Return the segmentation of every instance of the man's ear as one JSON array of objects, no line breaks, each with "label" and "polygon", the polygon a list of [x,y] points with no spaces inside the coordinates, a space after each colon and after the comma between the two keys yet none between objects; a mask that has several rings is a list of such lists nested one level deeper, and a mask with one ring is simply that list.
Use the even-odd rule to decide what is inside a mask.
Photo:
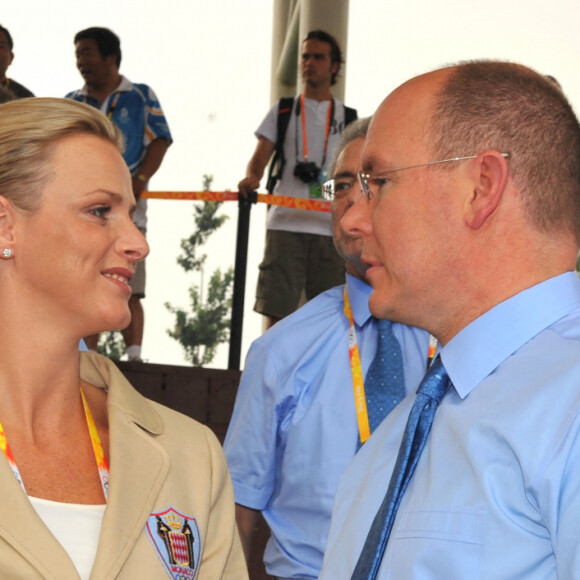
[{"label": "man's ear", "polygon": [[479,229],[499,206],[507,184],[508,176],[508,167],[506,158],[499,152],[495,150],[486,150],[479,155],[472,164],[473,192],[466,204],[465,211],[465,222],[471,229]]},{"label": "man's ear", "polygon": [[113,66],[118,69],[117,64],[117,56],[113,54],[111,54],[105,57],[105,61],[107,61],[110,66]]},{"label": "man's ear", "polygon": [[0,249],[13,247],[15,239],[15,225],[16,211],[12,203],[4,196],[0,195]]}]

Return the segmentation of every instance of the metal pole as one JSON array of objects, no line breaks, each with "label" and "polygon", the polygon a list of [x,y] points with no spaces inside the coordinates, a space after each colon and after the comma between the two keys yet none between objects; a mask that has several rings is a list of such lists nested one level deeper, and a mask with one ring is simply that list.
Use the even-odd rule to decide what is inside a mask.
[{"label": "metal pole", "polygon": [[250,196],[244,197],[240,196],[238,202],[238,217],[236,251],[234,273],[234,278],[230,332],[230,342],[228,370],[240,370],[242,338],[244,305],[248,247],[251,206],[257,202],[257,192],[253,192]]}]

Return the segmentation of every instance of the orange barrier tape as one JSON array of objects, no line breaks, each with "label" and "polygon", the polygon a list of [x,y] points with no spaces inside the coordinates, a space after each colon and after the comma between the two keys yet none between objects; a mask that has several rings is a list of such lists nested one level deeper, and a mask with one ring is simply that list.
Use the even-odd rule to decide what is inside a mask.
[{"label": "orange barrier tape", "polygon": [[[142,197],[148,199],[160,199],[214,201],[238,201],[238,192],[232,192],[228,191],[222,192],[203,191],[197,192],[179,192],[150,191],[142,193]],[[330,202],[323,200],[304,199],[278,195],[264,194],[257,194],[257,201],[261,203],[305,210],[326,212],[330,212]]]},{"label": "orange barrier tape", "polygon": [[210,191],[190,192],[148,191],[143,193],[141,197],[149,199],[164,199],[187,200],[216,201],[238,201],[238,192],[214,192]]},{"label": "orange barrier tape", "polygon": [[271,205],[275,205],[292,208],[315,211],[330,212],[331,203],[327,201],[307,199],[268,194],[258,194],[258,202],[267,203]]}]

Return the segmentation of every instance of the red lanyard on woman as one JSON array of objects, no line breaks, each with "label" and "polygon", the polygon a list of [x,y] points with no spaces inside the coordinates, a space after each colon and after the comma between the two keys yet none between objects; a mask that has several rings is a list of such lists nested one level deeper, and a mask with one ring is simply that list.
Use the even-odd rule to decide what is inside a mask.
[{"label": "red lanyard on woman", "polygon": [[[101,483],[105,499],[108,497],[109,467],[99,435],[82,389],[81,390],[81,395],[86,418]],[[0,446],[14,474],[24,491],[26,490],[4,431],[0,421]]]}]

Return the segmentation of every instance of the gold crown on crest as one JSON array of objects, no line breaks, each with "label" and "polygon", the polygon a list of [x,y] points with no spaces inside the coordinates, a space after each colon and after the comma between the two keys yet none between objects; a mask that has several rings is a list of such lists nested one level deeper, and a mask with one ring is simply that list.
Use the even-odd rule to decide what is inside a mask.
[{"label": "gold crown on crest", "polygon": [[180,530],[182,526],[183,523],[181,518],[173,514],[166,515],[164,518],[165,523],[172,529],[175,530]]}]

